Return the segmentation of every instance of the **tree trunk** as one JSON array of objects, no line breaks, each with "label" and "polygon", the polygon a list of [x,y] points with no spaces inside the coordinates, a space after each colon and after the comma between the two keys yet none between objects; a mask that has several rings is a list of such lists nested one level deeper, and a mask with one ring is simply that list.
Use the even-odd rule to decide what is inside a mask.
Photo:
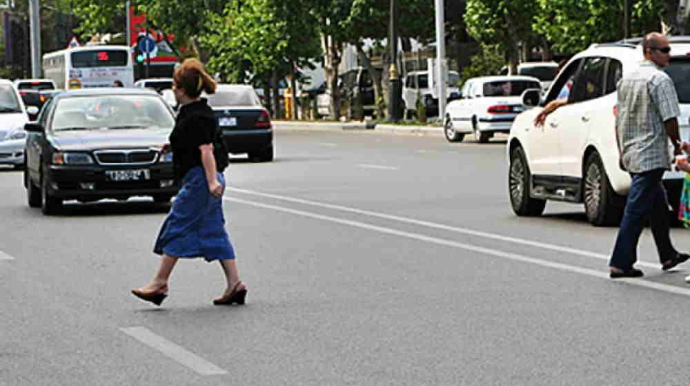
[{"label": "tree trunk", "polygon": [[341,114],[340,110],[341,98],[340,91],[338,85],[338,68],[341,62],[340,51],[342,48],[342,43],[334,41],[329,37],[324,35],[322,38],[326,54],[324,67],[327,78],[327,86],[330,93],[331,114],[333,119],[340,120]]},{"label": "tree trunk", "polygon": [[269,110],[271,117],[275,117],[276,116],[273,108],[273,102],[272,104],[273,99],[271,97],[272,93],[271,86],[271,79],[269,78],[265,78],[263,82],[264,97],[264,101],[263,101],[268,110]]},{"label": "tree trunk", "polygon": [[661,25],[661,32],[664,34],[671,32],[677,35],[683,33],[685,29],[685,25],[687,24],[687,20],[683,20],[682,23],[678,23],[677,17],[678,13],[678,7],[679,3],[678,0],[664,0],[665,10],[662,16]]},{"label": "tree trunk", "polygon": [[292,115],[293,120],[299,120],[299,103],[297,95],[298,95],[297,90],[296,81],[295,66],[294,62],[289,63],[290,67],[291,83],[290,87],[292,91],[292,107],[293,117]]},{"label": "tree trunk", "polygon": [[385,112],[382,108],[378,102],[382,96],[381,81],[381,77],[376,70],[373,65],[370,59],[364,51],[362,47],[361,42],[357,42],[356,47],[357,52],[360,59],[369,73],[373,83],[374,87],[375,96],[374,97],[374,102],[376,106],[376,114],[378,118],[385,117]]},{"label": "tree trunk", "polygon": [[[384,103],[386,106],[390,106],[391,101],[390,100],[390,65],[388,64],[389,58],[389,50],[384,48],[384,52],[382,56],[382,63],[385,63],[382,73],[381,78],[381,86]],[[377,118],[381,119],[385,119],[387,115],[385,111],[384,114]]]},{"label": "tree trunk", "polygon": [[283,116],[280,104],[279,85],[277,71],[273,69],[271,77],[272,95],[275,117],[279,119],[283,118]]}]

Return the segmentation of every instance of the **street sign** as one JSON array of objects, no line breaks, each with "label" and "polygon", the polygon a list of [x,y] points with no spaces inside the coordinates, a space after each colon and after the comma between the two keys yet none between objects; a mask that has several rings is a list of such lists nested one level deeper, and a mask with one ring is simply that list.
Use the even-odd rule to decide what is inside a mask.
[{"label": "street sign", "polygon": [[138,44],[139,48],[144,54],[149,53],[149,54],[153,52],[156,48],[155,40],[150,37],[145,37],[140,40]]}]

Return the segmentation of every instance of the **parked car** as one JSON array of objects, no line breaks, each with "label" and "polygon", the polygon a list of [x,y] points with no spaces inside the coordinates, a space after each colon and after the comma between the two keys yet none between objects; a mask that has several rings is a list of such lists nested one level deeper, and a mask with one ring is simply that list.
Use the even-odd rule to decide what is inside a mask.
[{"label": "parked car", "polygon": [[444,131],[446,139],[451,142],[462,141],[466,134],[474,134],[475,139],[480,143],[485,143],[497,133],[509,133],[512,123],[516,116],[524,110],[521,95],[525,90],[530,89],[540,88],[539,79],[533,77],[515,76],[493,76],[491,77],[480,77],[468,79],[460,92],[459,99],[451,101],[447,106],[444,121]]},{"label": "parked car", "polygon": [[[430,83],[429,71],[414,71],[407,74],[403,81],[402,100],[403,98],[403,110],[407,115],[407,112],[416,113],[417,99],[419,94],[425,104],[427,116],[438,116],[438,98],[436,91]],[[458,86],[461,80],[460,75],[455,71],[448,71],[446,94],[446,100],[453,100],[459,97],[459,90]]]},{"label": "parked car", "polygon": [[[517,74],[511,74],[514,75],[519,75],[536,77],[540,80],[542,89],[545,93],[549,88],[553,80],[559,72],[559,65],[555,62],[549,61],[547,62],[525,62],[518,64],[517,70]],[[510,75],[508,66],[504,66],[499,73],[501,75]]]},{"label": "parked car", "polygon": [[[536,99],[538,106],[519,115],[512,126],[507,149],[509,158],[509,176],[508,183],[512,208],[518,216],[540,216],[548,200],[583,203],[588,221],[594,225],[614,225],[620,222],[631,182],[630,175],[619,167],[619,153],[615,131],[615,120],[617,97],[616,86],[621,77],[634,71],[639,65],[643,56],[641,47],[635,44],[623,43],[607,43],[594,45],[573,57],[561,71],[544,98],[539,102],[539,90],[529,90],[523,95],[524,103],[531,106]],[[686,82],[690,74],[690,37],[670,37],[671,59],[669,66],[664,69],[674,81],[679,99],[681,114],[679,121],[681,136],[684,141],[690,141],[690,83]],[[534,127],[534,119],[547,103],[555,99],[569,83],[572,83],[567,103],[548,116],[543,127]],[[671,171],[664,174],[664,183],[668,190],[670,204],[677,210],[684,176],[683,172]]]},{"label": "parked car", "polygon": [[24,126],[29,135],[26,141],[26,164],[24,179],[29,206],[42,208],[43,213],[51,214],[60,210],[64,200],[95,201],[107,198],[125,200],[134,196],[151,196],[157,202],[166,203],[177,193],[178,187],[174,179],[171,153],[162,154],[160,150],[175,125],[174,113],[158,94],[151,90],[113,88],[72,90],[59,93],[45,105],[37,121],[28,123]]},{"label": "parked car", "polygon": [[15,86],[20,90],[38,90],[36,91],[45,90],[53,90],[57,88],[53,80],[49,79],[19,79],[14,81]]},{"label": "parked car", "polygon": [[135,88],[147,88],[152,89],[159,93],[166,89],[171,89],[173,84],[173,78],[147,78],[145,79],[141,79],[135,82],[134,85]]},{"label": "parked car", "polygon": [[34,106],[39,110],[34,114],[27,114],[30,121],[36,120],[38,113],[47,99],[39,91],[35,90],[26,89],[19,91],[20,96],[26,107]]},{"label": "parked car", "polygon": [[29,121],[29,116],[38,114],[38,109],[34,106],[26,107],[18,91],[12,82],[8,80],[0,80],[0,164],[11,165],[17,168],[21,168],[24,164],[24,143],[27,136],[23,126]]},{"label": "parked car", "polygon": [[262,105],[256,93],[251,85],[229,84],[219,84],[215,94],[208,95],[202,94],[208,101],[209,106],[213,109],[218,120],[218,125],[222,131],[223,138],[228,149],[231,154],[248,154],[250,160],[260,162],[272,161],[274,157],[273,136],[273,131],[269,113]]}]

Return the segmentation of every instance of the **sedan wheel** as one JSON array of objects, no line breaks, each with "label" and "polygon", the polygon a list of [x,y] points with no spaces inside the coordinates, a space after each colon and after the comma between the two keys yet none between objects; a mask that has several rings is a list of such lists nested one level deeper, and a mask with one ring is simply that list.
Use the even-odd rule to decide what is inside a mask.
[{"label": "sedan wheel", "polygon": [[454,128],[453,123],[450,117],[451,116],[447,116],[444,125],[444,131],[446,139],[450,142],[459,142],[463,140],[464,138],[464,134],[456,132]]},{"label": "sedan wheel", "polygon": [[490,137],[490,133],[484,133],[480,131],[476,123],[474,121],[473,128],[475,140],[479,143],[487,143]]},{"label": "sedan wheel", "polygon": [[63,202],[62,199],[56,198],[49,194],[48,189],[49,180],[43,174],[41,186],[42,206],[42,212],[47,215],[50,215],[58,213],[62,207]]},{"label": "sedan wheel", "polygon": [[25,168],[24,173],[25,184],[27,192],[27,199],[29,207],[37,208],[42,206],[42,198],[41,189],[35,186],[30,177],[27,170]]}]

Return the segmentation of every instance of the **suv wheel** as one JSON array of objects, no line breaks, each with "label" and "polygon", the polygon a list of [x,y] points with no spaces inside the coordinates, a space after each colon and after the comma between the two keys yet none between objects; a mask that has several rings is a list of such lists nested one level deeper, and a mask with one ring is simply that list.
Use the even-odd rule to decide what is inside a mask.
[{"label": "suv wheel", "polygon": [[510,156],[509,185],[509,193],[512,207],[514,212],[519,216],[538,216],[542,214],[546,204],[546,200],[530,198],[530,171],[522,148],[518,146],[511,151]]},{"label": "suv wheel", "polygon": [[42,212],[47,215],[50,215],[58,213],[62,207],[63,202],[62,199],[56,198],[49,194],[48,189],[49,180],[45,178],[45,174],[42,174],[41,182]]},{"label": "suv wheel", "polygon": [[447,116],[444,125],[444,131],[446,139],[450,142],[461,142],[464,138],[464,134],[462,133],[457,133],[453,127],[453,123],[450,117],[451,116]]},{"label": "suv wheel", "polygon": [[28,205],[33,208],[37,208],[42,206],[42,197],[40,188],[35,186],[28,173],[28,171],[25,167],[24,172],[24,179],[27,195]]},{"label": "suv wheel", "polygon": [[588,157],[585,165],[584,174],[583,199],[585,207],[585,212],[588,220],[592,225],[599,226],[619,225],[622,217],[625,204],[624,198],[615,193],[611,187],[600,157],[598,153],[594,152]]}]

